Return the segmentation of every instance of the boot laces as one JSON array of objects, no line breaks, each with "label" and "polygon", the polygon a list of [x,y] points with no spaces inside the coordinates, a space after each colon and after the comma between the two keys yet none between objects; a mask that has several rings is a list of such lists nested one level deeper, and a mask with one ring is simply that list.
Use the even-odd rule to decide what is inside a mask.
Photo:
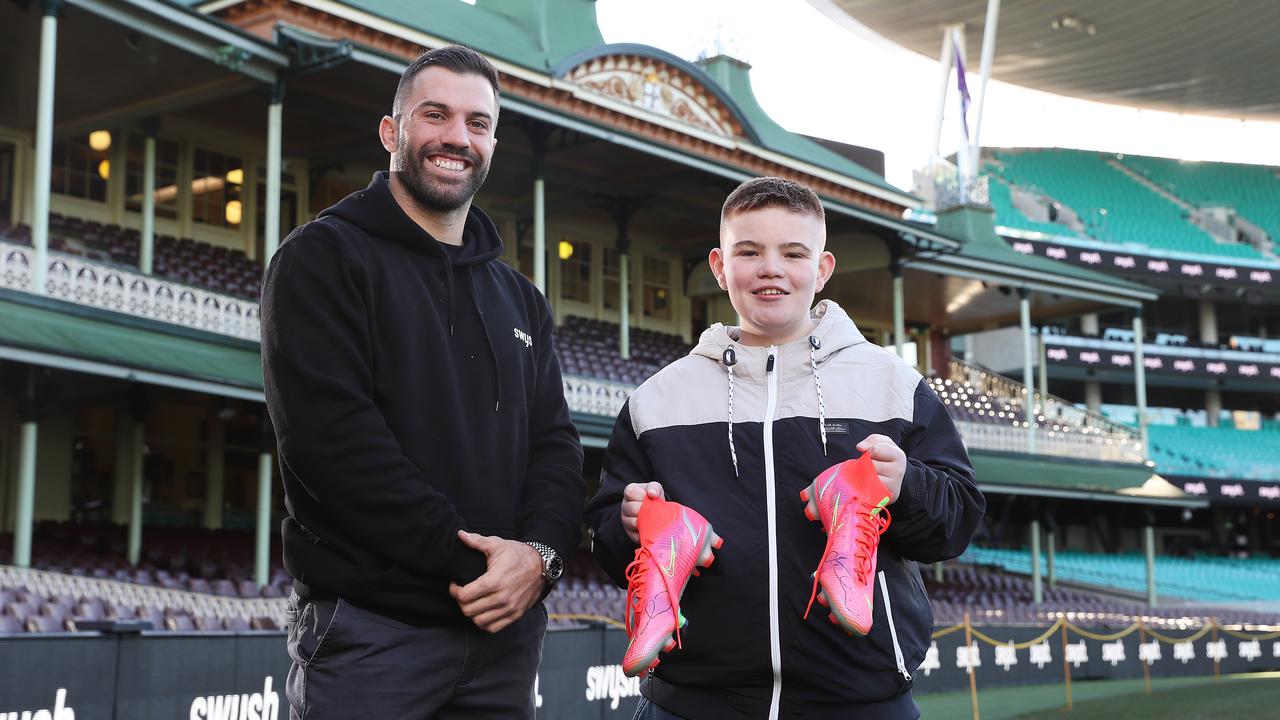
[{"label": "boot laces", "polygon": [[[628,582],[625,623],[629,638],[634,638],[636,631],[635,618],[644,599],[641,595],[641,589],[649,587],[646,582],[652,568],[658,567],[658,562],[650,548],[650,543],[644,543],[636,552],[633,561],[627,566],[625,576]],[[668,595],[674,616],[675,636],[678,648],[681,648],[679,594],[672,589],[671,580],[659,569],[657,573]]]},{"label": "boot laces", "polygon": [[[885,532],[891,523],[890,511],[882,505],[873,506],[859,499],[855,504],[860,514],[865,514],[869,522],[859,522],[855,529],[854,575],[859,583],[865,583],[870,572],[875,549],[879,536]],[[835,532],[843,523],[841,517],[849,518],[849,508],[837,508],[832,518],[831,526],[826,528],[827,540],[817,571],[815,571],[810,598],[803,618],[807,618],[819,590],[818,574],[832,552]]]}]

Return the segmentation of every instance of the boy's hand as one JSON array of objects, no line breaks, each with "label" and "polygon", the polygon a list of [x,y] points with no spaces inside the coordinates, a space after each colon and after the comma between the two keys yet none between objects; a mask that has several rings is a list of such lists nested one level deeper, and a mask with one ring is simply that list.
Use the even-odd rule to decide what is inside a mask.
[{"label": "boy's hand", "polygon": [[623,492],[623,501],[621,505],[621,521],[624,529],[633,543],[639,545],[640,541],[638,531],[638,515],[645,496],[657,499],[665,499],[664,489],[657,481],[648,483],[633,483],[626,486]]},{"label": "boy's hand", "polygon": [[890,438],[880,434],[872,434],[857,444],[856,449],[864,453],[870,454],[878,476],[882,483],[891,493],[890,504],[898,499],[906,469],[906,455]]}]

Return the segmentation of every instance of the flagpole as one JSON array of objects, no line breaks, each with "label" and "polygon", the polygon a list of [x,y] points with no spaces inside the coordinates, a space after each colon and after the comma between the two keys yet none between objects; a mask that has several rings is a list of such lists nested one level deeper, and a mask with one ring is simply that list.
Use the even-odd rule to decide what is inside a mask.
[{"label": "flagpole", "polygon": [[986,20],[983,36],[980,65],[980,75],[981,85],[978,91],[974,120],[974,129],[970,146],[972,168],[979,170],[981,143],[980,136],[986,95],[997,37],[1001,0],[988,0]]}]

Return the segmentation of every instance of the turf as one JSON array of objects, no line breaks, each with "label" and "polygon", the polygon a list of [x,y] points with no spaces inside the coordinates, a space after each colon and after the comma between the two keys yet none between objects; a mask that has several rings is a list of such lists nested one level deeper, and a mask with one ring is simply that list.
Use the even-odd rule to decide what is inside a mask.
[{"label": "turf", "polygon": [[[1259,673],[1246,675],[1225,676],[1216,681],[1209,677],[1153,679],[1151,695],[1144,693],[1142,680],[1073,682],[1073,711],[1065,710],[1065,690],[1062,684],[979,689],[979,707],[982,720],[1134,720],[1249,720],[1280,717],[1276,702],[1280,695],[1280,673]],[[916,696],[924,718],[962,719],[972,717],[968,691]]]}]

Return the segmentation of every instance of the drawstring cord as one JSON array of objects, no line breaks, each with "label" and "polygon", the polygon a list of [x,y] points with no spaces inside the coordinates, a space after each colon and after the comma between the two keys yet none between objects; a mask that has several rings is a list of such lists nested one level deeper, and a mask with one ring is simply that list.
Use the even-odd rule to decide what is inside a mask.
[{"label": "drawstring cord", "polygon": [[[473,275],[470,285],[470,295],[481,321],[480,323],[494,363],[495,377],[495,400],[494,413],[500,412],[500,404],[502,393],[502,375],[499,358],[484,316],[484,312],[479,303]],[[471,272],[470,267],[466,271]]]},{"label": "drawstring cord", "polygon": [[722,363],[726,366],[728,375],[728,435],[729,447],[736,477],[739,476],[739,471],[733,433],[733,412],[734,366],[737,362],[736,354],[731,344],[724,351],[722,357]]},{"label": "drawstring cord", "polygon": [[817,366],[816,355],[816,351],[821,348],[821,343],[815,335],[809,336],[811,366],[817,392],[819,412],[819,426],[821,439],[825,457],[827,454],[827,435],[825,425],[825,409],[821,384]]}]

